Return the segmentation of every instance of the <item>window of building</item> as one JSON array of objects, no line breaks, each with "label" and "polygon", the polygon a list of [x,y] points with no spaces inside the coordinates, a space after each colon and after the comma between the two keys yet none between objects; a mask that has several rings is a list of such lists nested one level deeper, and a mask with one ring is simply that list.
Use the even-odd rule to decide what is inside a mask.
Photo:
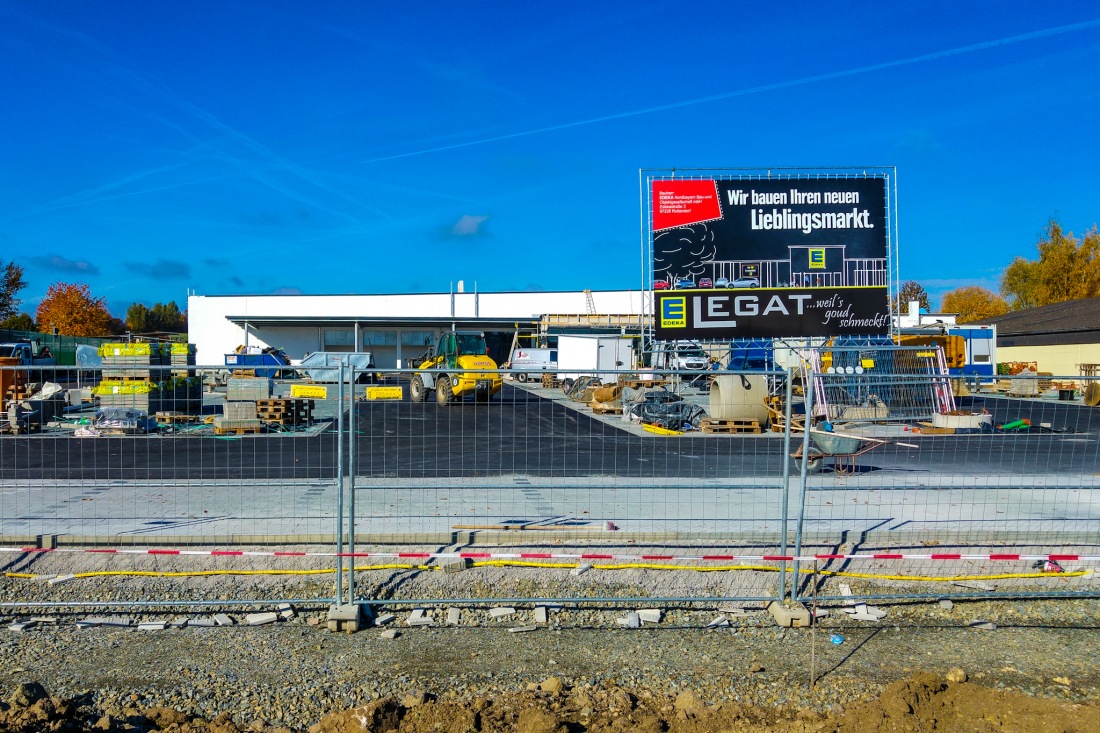
[{"label": "window of building", "polygon": [[397,331],[370,330],[362,333],[364,350],[369,351],[372,347],[389,346],[396,346],[398,342]]},{"label": "window of building", "polygon": [[435,333],[431,331],[401,331],[400,341],[402,346],[422,347],[426,345],[432,345],[435,341]]},{"label": "window of building", "polygon": [[355,346],[355,332],[349,329],[340,329],[328,328],[324,330],[324,350],[331,351],[330,347],[351,347]]}]

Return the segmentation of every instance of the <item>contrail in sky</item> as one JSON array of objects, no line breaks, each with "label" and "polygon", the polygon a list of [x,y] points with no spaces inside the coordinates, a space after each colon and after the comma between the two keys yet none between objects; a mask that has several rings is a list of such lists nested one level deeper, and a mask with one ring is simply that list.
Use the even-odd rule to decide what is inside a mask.
[{"label": "contrail in sky", "polygon": [[686,107],[743,96],[789,88],[950,57],[1093,28],[1100,26],[1100,18],[1087,21],[1050,28],[902,59],[752,87],[744,89],[606,115],[570,122],[442,146],[364,160],[364,164],[417,156],[568,129],[604,122]]}]

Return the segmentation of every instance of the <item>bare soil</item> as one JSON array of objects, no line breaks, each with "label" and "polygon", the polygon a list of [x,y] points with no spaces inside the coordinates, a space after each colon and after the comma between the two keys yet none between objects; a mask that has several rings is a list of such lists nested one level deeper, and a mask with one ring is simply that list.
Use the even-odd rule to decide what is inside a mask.
[{"label": "bare soil", "polygon": [[[432,733],[443,730],[452,733],[514,731],[519,733],[682,732],[736,731],[741,733],[900,732],[1088,733],[1100,730],[1100,707],[1094,703],[1076,704],[999,691],[968,682],[949,682],[932,673],[920,673],[889,685],[876,697],[823,713],[800,708],[708,703],[690,690],[673,698],[654,694],[645,689],[628,690],[611,684],[568,688],[557,678],[548,678],[533,689],[490,698],[435,700],[425,693],[406,695],[401,699],[391,696],[329,715],[310,727],[309,733]],[[6,704],[0,704],[0,732],[161,730],[182,733],[231,733],[288,730],[256,724],[240,728],[227,712],[209,722],[165,707],[127,709],[122,716],[106,716],[79,701],[48,697],[41,685],[26,682],[14,691]]]}]

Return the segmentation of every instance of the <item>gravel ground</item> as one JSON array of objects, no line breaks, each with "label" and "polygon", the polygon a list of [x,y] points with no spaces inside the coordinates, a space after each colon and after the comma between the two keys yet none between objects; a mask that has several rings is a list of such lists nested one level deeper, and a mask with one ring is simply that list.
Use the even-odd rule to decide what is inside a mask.
[{"label": "gravel ground", "polygon": [[[334,579],[325,575],[164,578],[102,576],[56,584],[14,577],[0,578],[0,603],[37,599],[67,605],[79,599],[162,601],[166,600],[319,599],[297,604],[295,618],[257,627],[173,628],[157,631],[112,627],[77,628],[76,621],[112,613],[137,621],[191,619],[223,611],[241,622],[245,613],[273,610],[274,605],[145,609],[4,608],[0,639],[0,686],[7,690],[23,680],[37,680],[55,695],[85,699],[109,716],[124,717],[134,707],[167,706],[208,720],[227,712],[241,726],[257,722],[300,730],[337,711],[388,695],[470,700],[528,690],[555,676],[569,688],[614,687],[673,697],[688,689],[708,704],[794,705],[820,711],[873,695],[891,683],[926,669],[940,674],[963,666],[971,680],[990,687],[1071,702],[1100,699],[1100,606],[1095,599],[957,601],[948,609],[933,601],[880,606],[888,615],[878,623],[852,621],[836,607],[815,630],[778,628],[759,604],[745,602],[726,612],[730,627],[705,629],[719,613],[716,603],[665,604],[660,623],[625,629],[618,621],[646,603],[567,604],[549,612],[549,622],[524,633],[509,630],[534,625],[534,604],[507,603],[517,611],[497,620],[486,606],[456,602],[422,606],[435,625],[411,628],[404,623],[412,606],[375,606],[375,613],[395,613],[393,622],[354,634],[328,633],[323,622]],[[695,593],[724,589],[723,573],[570,574],[568,570],[480,568],[453,575],[401,569],[360,574],[360,588],[372,598],[553,596],[572,593],[642,597],[694,586]],[[120,560],[94,556],[70,557],[53,556],[9,564],[7,572],[53,573],[118,568]],[[181,570],[195,559],[129,557],[130,569]],[[37,613],[57,618],[20,632],[6,627]],[[460,609],[459,626],[446,626],[447,610]],[[993,631],[971,628],[975,619],[996,623]],[[811,669],[820,677],[814,690],[808,685]],[[401,633],[391,640],[383,633],[394,628]],[[760,588],[775,584],[771,573]]]}]

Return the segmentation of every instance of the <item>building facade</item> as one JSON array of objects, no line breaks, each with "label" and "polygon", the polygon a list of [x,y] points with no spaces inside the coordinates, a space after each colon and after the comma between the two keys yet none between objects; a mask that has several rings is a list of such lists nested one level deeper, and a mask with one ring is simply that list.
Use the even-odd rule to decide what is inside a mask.
[{"label": "building facade", "polygon": [[639,333],[643,324],[644,300],[650,294],[640,291],[469,292],[412,294],[324,295],[188,295],[188,339],[197,346],[197,364],[208,366],[224,364],[224,356],[242,346],[282,348],[293,362],[312,352],[371,351],[378,369],[404,367],[434,343],[442,330],[472,329],[484,332],[492,355],[500,361],[506,359],[517,333],[596,332]]}]

